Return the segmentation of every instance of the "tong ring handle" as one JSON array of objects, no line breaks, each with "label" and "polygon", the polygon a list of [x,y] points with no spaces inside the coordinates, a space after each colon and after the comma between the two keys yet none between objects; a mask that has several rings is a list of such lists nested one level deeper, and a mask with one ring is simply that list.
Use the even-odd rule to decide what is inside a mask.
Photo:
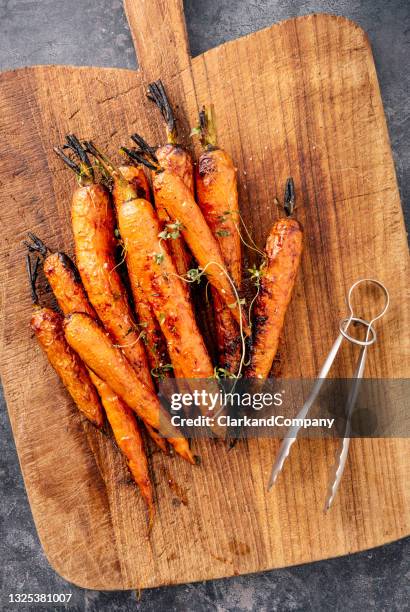
[{"label": "tong ring handle", "polygon": [[[376,342],[377,337],[376,332],[372,326],[371,322],[366,321],[358,317],[349,316],[345,318],[340,321],[339,326],[339,330],[342,335],[348,340],[353,343],[362,346],[369,346]],[[364,325],[368,329],[366,337],[366,340],[360,340],[356,338],[349,334],[347,330],[349,326],[353,322],[358,323]],[[372,335],[368,338],[369,333]]]},{"label": "tong ring handle", "polygon": [[[351,317],[351,320],[355,320],[352,302],[352,294],[355,288],[361,284],[373,284],[381,290],[384,295],[385,300],[383,308],[380,311],[370,322],[361,322],[366,325],[371,329],[372,324],[383,316],[387,310],[389,306],[390,298],[389,293],[387,289],[383,284],[383,283],[375,279],[369,278],[364,278],[358,280],[350,287],[347,298],[347,302]],[[359,341],[355,343],[360,344]]]}]

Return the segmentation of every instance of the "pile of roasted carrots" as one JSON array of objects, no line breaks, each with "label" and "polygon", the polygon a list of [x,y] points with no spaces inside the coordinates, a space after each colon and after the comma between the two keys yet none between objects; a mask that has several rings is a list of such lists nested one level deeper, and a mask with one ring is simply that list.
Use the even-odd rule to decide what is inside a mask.
[{"label": "pile of roasted carrots", "polygon": [[[165,120],[167,140],[161,147],[151,147],[138,133],[131,136],[136,147],[120,149],[128,163],[117,166],[91,142],[82,142],[74,135],[67,136],[66,143],[54,150],[77,176],[78,184],[73,193],[71,212],[76,264],[63,252],[53,253],[35,234],[29,233],[27,265],[34,308],[31,324],[38,341],[81,413],[98,428],[104,428],[106,420],[148,507],[150,524],[154,516],[154,495],[141,427],[145,428],[154,443],[166,454],[172,446],[176,453],[192,464],[196,462],[188,441],[171,422],[170,414],[157,397],[157,382],[164,377],[193,379],[228,377],[268,378],[273,363],[302,252],[302,227],[293,216],[295,199],[293,181],[288,178],[285,194],[285,216],[277,221],[271,229],[259,268],[251,270],[257,292],[248,306],[241,296],[243,225],[238,203],[237,173],[230,155],[218,147],[212,109],[201,110],[198,127],[192,131],[200,135],[203,150],[195,165],[189,152],[179,144],[175,119],[162,83],[158,81],[148,86],[148,97],[157,105]],[[214,365],[198,326],[191,289],[204,276],[213,307],[218,363]],[[41,262],[44,273],[62,313],[40,306],[36,285]]]}]

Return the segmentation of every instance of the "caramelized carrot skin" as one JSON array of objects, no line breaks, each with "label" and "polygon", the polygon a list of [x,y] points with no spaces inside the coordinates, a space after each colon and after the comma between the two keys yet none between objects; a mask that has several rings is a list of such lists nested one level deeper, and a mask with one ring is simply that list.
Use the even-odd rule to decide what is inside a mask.
[{"label": "caramelized carrot skin", "polygon": [[187,441],[183,438],[179,430],[172,425],[168,412],[161,405],[158,399],[151,389],[138,378],[133,368],[120,349],[113,345],[108,336],[95,320],[83,313],[74,313],[66,317],[64,328],[68,344],[74,349],[89,368],[113,390],[142,420],[162,434],[174,447],[177,453],[190,462],[195,463]]},{"label": "caramelized carrot skin", "polygon": [[208,279],[218,292],[224,302],[230,309],[235,320],[239,323],[242,316],[242,324],[245,333],[249,335],[250,329],[241,310],[237,305],[237,300],[231,284],[222,269],[226,268],[220,248],[192,194],[179,177],[173,175],[166,171],[157,173],[154,188],[155,198],[165,207],[171,218],[179,220],[183,224],[182,234],[191,251],[202,269],[206,268],[206,272]]},{"label": "caramelized carrot skin", "polygon": [[[170,362],[166,342],[151,306],[136,276],[134,276],[131,285],[135,308],[140,326],[140,332],[146,348],[146,352],[151,371],[162,367]],[[146,196],[138,196],[150,202],[150,193],[147,179],[141,166],[121,166],[119,169],[122,175],[132,186],[136,194],[145,192]],[[113,198],[116,210],[120,207],[121,202],[130,198],[126,186],[124,190],[124,187],[119,180],[114,180]],[[165,377],[169,375],[169,372],[164,372]]]},{"label": "caramelized carrot skin", "polygon": [[83,312],[94,318],[98,318],[88,299],[77,270],[69,257],[61,252],[48,255],[45,260],[43,266],[45,275],[61,309],[66,314],[73,312]]},{"label": "caramelized carrot skin", "polygon": [[[192,157],[183,147],[169,143],[156,149],[156,156],[161,167],[181,179],[191,193],[194,194],[194,181]],[[184,276],[191,266],[192,262],[192,258],[182,238],[173,239],[169,246],[169,250],[179,275]],[[155,185],[157,179],[157,175],[154,171],[152,174],[152,180],[154,188],[154,194],[157,213],[162,225],[161,230],[168,223],[173,221],[167,211],[163,201],[156,197]]]},{"label": "caramelized carrot skin", "polygon": [[260,292],[255,304],[255,338],[252,347],[250,365],[245,375],[249,378],[267,378],[277,351],[280,334],[283,327],[286,311],[289,304],[301,258],[303,242],[303,232],[301,226],[297,220],[289,218],[279,220],[275,223],[268,237],[265,250],[268,262],[261,279]]},{"label": "caramelized carrot skin", "polygon": [[181,146],[168,143],[169,144],[159,147],[156,151],[156,156],[161,167],[176,176],[179,176],[189,190],[193,193],[194,191],[194,182],[192,158],[188,151]]},{"label": "caramelized carrot skin", "polygon": [[114,435],[116,441],[120,449],[125,456],[132,475],[139,488],[148,508],[151,523],[154,515],[153,492],[149,474],[149,469],[140,428],[133,412],[115,393],[111,391],[110,387],[93,373],[89,375],[97,389]]},{"label": "caramelized carrot skin", "polygon": [[218,360],[219,366],[231,373],[237,374],[240,366],[242,351],[242,342],[239,327],[232,315],[231,310],[223,301],[214,287],[211,291],[214,316],[217,348],[218,350]]},{"label": "caramelized carrot skin", "polygon": [[238,325],[232,316],[230,310],[222,300],[216,291],[212,288],[212,298],[215,320],[216,341],[217,343],[219,360],[219,366],[231,373],[237,374],[241,360],[242,344]]},{"label": "caramelized carrot skin", "polygon": [[197,201],[205,218],[215,237],[218,241],[228,270],[238,288],[241,284],[241,243],[239,233],[237,229],[239,222],[239,211],[236,170],[230,156],[221,149],[211,149],[202,153],[198,161],[195,174],[195,180],[197,196]]},{"label": "caramelized carrot skin", "polygon": [[72,221],[77,263],[81,278],[89,299],[99,318],[116,343],[120,346],[143,382],[153,387],[146,354],[127,299],[125,289],[118,273],[114,255],[116,246],[114,233],[115,227],[114,217],[108,193],[101,185],[92,184],[77,189],[73,195],[72,206]]},{"label": "caramelized carrot skin", "polygon": [[158,238],[160,230],[159,222],[151,205],[146,200],[136,199],[122,202],[118,209],[118,217],[120,232],[125,244],[127,253],[126,260],[131,285],[138,281],[141,285],[152,307],[167,341],[168,349],[175,372],[186,378],[205,378],[213,375],[213,367],[203,340],[197,325],[192,307],[172,260],[165,243]]},{"label": "caramelized carrot skin", "polygon": [[[61,309],[65,315],[75,312],[82,312],[97,320],[97,316],[89,301],[80,278],[77,270],[71,259],[65,253],[55,253],[47,256],[44,262],[44,272]],[[166,453],[168,452],[166,440],[158,435],[151,427],[147,426],[147,430],[150,436],[159,447]],[[90,375],[96,387],[98,387],[95,381],[97,377],[90,372]]]},{"label": "caramelized carrot skin", "polygon": [[[139,281],[135,277],[135,282],[131,282],[131,287],[139,322],[140,323],[142,336],[145,343],[147,356],[151,371],[156,370],[160,370],[164,366],[170,363],[170,359],[165,338],[151,305],[145,294]],[[169,376],[169,372],[163,370],[162,375]]]},{"label": "caramelized carrot skin", "polygon": [[100,428],[104,425],[104,416],[102,407],[98,396],[84,364],[78,356],[67,343],[64,333],[63,324],[63,317],[49,308],[39,308],[34,311],[31,320],[31,326],[41,347],[45,353],[50,363],[58,375],[80,411],[95,425]]},{"label": "caramelized carrot skin", "polygon": [[[238,230],[239,218],[239,212],[236,170],[230,156],[224,150],[213,148],[203,152],[200,156],[195,171],[195,182],[197,197],[197,201],[206,220],[220,246],[226,267],[238,289],[241,284],[241,243]],[[233,373],[237,373],[241,359],[241,340],[238,326],[233,317],[229,307],[225,305],[216,290],[212,287],[212,298],[214,309],[216,336],[219,356],[219,363],[221,367]]]}]

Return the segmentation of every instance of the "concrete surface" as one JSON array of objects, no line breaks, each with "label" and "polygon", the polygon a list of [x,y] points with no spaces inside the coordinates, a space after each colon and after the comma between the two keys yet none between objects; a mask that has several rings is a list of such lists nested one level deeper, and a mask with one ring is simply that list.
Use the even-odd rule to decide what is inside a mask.
[{"label": "concrete surface", "polygon": [[[53,572],[44,556],[34,527],[23,484],[4,402],[0,388],[0,430],[1,434],[0,483],[0,610],[38,609],[8,604],[8,593],[72,593],[69,610],[110,611],[144,610],[149,611],[242,611],[401,610],[409,609],[409,539],[366,552],[333,560],[255,575],[203,583],[144,591],[138,601],[132,592],[94,592],[73,587]],[[326,12],[344,15],[356,21],[368,32],[373,47],[390,133],[400,187],[408,224],[410,220],[409,194],[410,179],[407,171],[410,159],[410,145],[408,139],[409,109],[409,3],[404,0],[325,0],[321,1],[267,0],[185,0],[185,7],[192,54],[196,55],[214,46],[292,16],[315,12]],[[111,66],[134,68],[136,63],[132,42],[120,0],[0,0],[0,70],[26,65],[59,63],[64,64]],[[62,608],[47,606],[49,610]]]}]

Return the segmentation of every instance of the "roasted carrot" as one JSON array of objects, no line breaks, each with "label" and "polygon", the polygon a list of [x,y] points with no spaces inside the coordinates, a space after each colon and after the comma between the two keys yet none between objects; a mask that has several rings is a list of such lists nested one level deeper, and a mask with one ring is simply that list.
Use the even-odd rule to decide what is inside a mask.
[{"label": "roasted carrot", "polygon": [[[145,344],[148,360],[151,368],[151,372],[155,378],[160,378],[169,376],[170,372],[169,366],[170,360],[164,336],[150,304],[142,289],[141,285],[136,277],[131,284],[135,307],[141,332],[142,339]],[[120,166],[118,169],[122,177],[126,179],[133,187],[139,198],[143,198],[151,202],[149,186],[142,165],[129,165],[127,166]],[[118,195],[121,191],[121,187],[117,185],[122,180],[114,177],[113,199],[116,208],[117,206]]]},{"label": "roasted carrot", "polygon": [[143,165],[125,164],[119,166],[118,170],[124,178],[132,184],[135,190],[139,197],[151,201],[150,188],[148,180],[146,174],[145,174]]},{"label": "roasted carrot", "polygon": [[232,315],[246,335],[250,335],[250,329],[239,303],[235,286],[226,269],[220,247],[195,200],[193,194],[180,177],[162,168],[154,155],[147,149],[136,152],[131,152],[131,156],[138,162],[143,163],[155,171],[155,180],[153,179],[154,196],[157,206],[165,208],[169,214],[170,218],[175,220],[174,225],[182,235],[201,268],[200,272],[206,274],[210,283],[216,290],[225,304],[231,309]]},{"label": "roasted carrot", "polygon": [[[160,223],[160,229],[162,233],[169,241],[168,248],[174,262],[177,271],[179,275],[184,276],[190,268],[192,262],[192,258],[182,237],[179,231],[179,221],[176,219],[172,220],[167,212],[154,195],[156,212]],[[140,164],[141,158],[146,166],[152,170],[153,181],[155,181],[156,174],[155,168],[159,167],[159,162],[152,149],[138,134],[130,136],[144,148],[140,150],[130,149],[126,147],[121,147],[121,152],[127,154],[130,159],[135,163]],[[189,173],[184,172],[184,163],[172,166],[171,172],[181,172],[178,174],[184,182],[189,178]],[[193,182],[188,180],[188,188],[193,192]],[[188,298],[190,296],[188,287],[184,287]],[[114,186],[114,200],[117,191]],[[174,144],[169,146],[174,149]],[[191,169],[191,178],[192,176],[192,167]]]},{"label": "roasted carrot", "polygon": [[35,285],[38,273],[40,259],[36,258],[36,264],[32,268],[30,256],[27,255],[26,263],[31,286],[31,290],[34,309],[31,319],[31,327],[35,334],[39,344],[46,356],[80,411],[95,425],[100,428],[104,425],[104,413],[99,398],[89,375],[86,367],[79,357],[68,344],[65,338],[63,326],[63,317],[51,309],[40,307]]},{"label": "roasted carrot", "polygon": [[70,345],[93,372],[100,378],[146,423],[161,433],[174,447],[177,453],[191,463],[196,463],[187,442],[178,429],[172,425],[170,416],[160,403],[153,391],[139,379],[134,369],[121,350],[112,344],[108,336],[95,320],[83,313],[74,313],[66,317],[64,326],[66,339]]},{"label": "roasted carrot", "polygon": [[[210,378],[214,377],[214,370],[205,345],[197,325],[191,302],[187,297],[170,255],[158,236],[160,226],[151,205],[144,199],[131,199],[125,187],[122,203],[118,208],[118,217],[120,232],[126,248],[126,261],[131,284],[134,277],[138,278],[143,286],[144,292],[149,298],[168,344],[168,351],[177,377],[189,379]],[[224,437],[226,430],[214,424],[212,431],[218,437]],[[208,415],[207,406],[200,406],[201,412]],[[137,220],[143,221],[143,231]]]},{"label": "roasted carrot", "polygon": [[[137,199],[129,199],[124,193],[123,202],[118,209],[119,228],[126,248],[126,260],[131,284],[138,279],[153,308],[167,342],[169,352],[174,369],[185,378],[200,378],[213,376],[213,367],[197,325],[191,303],[187,298],[184,288],[169,253],[159,237],[160,226],[151,205],[145,200]],[[143,221],[143,228],[137,223]]]},{"label": "roasted carrot", "polygon": [[[26,245],[31,252],[38,251],[44,258],[43,267],[45,275],[56,298],[59,306],[65,315],[75,312],[82,312],[97,320],[96,314],[88,299],[83,286],[77,269],[71,259],[63,252],[52,253],[43,242],[38,237],[31,233],[28,233],[32,243],[25,242]],[[166,440],[160,436],[156,431],[149,426],[146,426],[150,436],[159,447],[166,453],[168,452]],[[95,375],[90,375],[94,383],[95,381]],[[103,397],[100,396],[103,402]]]},{"label": "roasted carrot", "polygon": [[240,288],[242,271],[241,242],[238,226],[240,221],[237,182],[237,172],[231,157],[227,152],[218,147],[216,131],[212,109],[202,109],[199,115],[199,126],[203,150],[197,162],[195,174],[195,184],[198,203],[208,224],[219,242],[229,272],[236,285]]},{"label": "roasted carrot", "polygon": [[294,188],[292,179],[288,179],[285,194],[285,210],[289,216],[276,221],[269,234],[265,248],[266,260],[260,282],[259,293],[256,299],[254,312],[255,330],[250,359],[250,364],[245,374],[246,378],[267,378],[277,351],[280,334],[283,327],[286,311],[290,301],[302,253],[303,239],[303,231],[299,222],[291,216],[294,208]]},{"label": "roasted carrot", "polygon": [[[159,80],[148,85],[148,98],[154,102],[162,114],[166,127],[167,143],[155,149],[155,155],[162,168],[181,178],[189,190],[193,193],[194,188],[193,165],[191,154],[178,142],[178,135],[175,117],[164,88],[163,83]],[[145,144],[143,140],[136,134],[131,137],[138,146]],[[159,208],[166,213],[166,210],[161,207]]]},{"label": "roasted carrot", "polygon": [[61,149],[54,149],[59,155],[78,175],[80,186],[73,193],[71,214],[77,264],[87,295],[99,318],[116,343],[122,350],[143,382],[153,389],[153,384],[143,343],[128,302],[125,288],[118,273],[115,258],[115,222],[109,194],[103,186],[95,182],[93,169],[86,152],[77,139],[72,135],[67,138],[68,144],[79,158],[81,163],[77,164],[67,157]]},{"label": "roasted carrot", "polygon": [[[241,285],[242,264],[241,255],[241,242],[239,230],[239,211],[236,169],[229,154],[217,146],[217,138],[212,109],[202,110],[199,115],[199,130],[203,151],[199,157],[195,172],[195,184],[198,204],[207,222],[220,246],[227,270],[238,289]],[[212,298],[214,306],[215,324],[220,366],[235,375],[241,367],[241,339],[238,326],[233,317],[230,308],[225,305],[216,290],[212,287]]]},{"label": "roasted carrot", "polygon": [[148,508],[150,525],[152,525],[155,512],[155,508],[153,500],[153,491],[149,473],[147,458],[145,452],[143,440],[140,429],[133,412],[111,389],[108,385],[95,374],[91,371],[90,376],[99,394],[109,422],[118,446],[126,458],[131,473],[140,490]]},{"label": "roasted carrot", "polygon": [[[180,177],[192,194],[194,190],[193,165],[191,154],[178,142],[177,126],[176,121],[162,82],[159,80],[148,85],[148,91],[147,95],[158,107],[166,124],[167,143],[156,148],[151,147],[136,133],[130,137],[146,154],[148,149],[163,169],[167,169],[170,173]],[[181,236],[172,240],[168,246],[179,274],[184,276],[191,266],[192,258]],[[166,229],[167,225],[174,223],[175,219],[172,219],[160,201],[156,200],[154,191],[155,204],[158,216],[162,225],[162,230]],[[154,183],[156,178],[155,171],[151,175]],[[131,150],[124,149],[129,155]]]},{"label": "roasted carrot", "polygon": [[249,335],[250,331],[247,321],[238,302],[238,297],[233,281],[228,274],[219,245],[205,219],[192,194],[180,178],[171,174],[167,170],[162,171],[159,169],[154,186],[154,190],[157,200],[162,202],[172,218],[178,219],[182,235],[198,263],[203,273],[205,273],[210,283],[216,290],[225,304],[230,308],[232,315],[242,328],[245,334]]},{"label": "roasted carrot", "polygon": [[167,242],[161,236],[161,226],[153,207],[147,200],[139,198],[132,184],[125,180],[109,159],[97,149],[93,143],[87,143],[87,147],[104,167],[113,177],[115,182],[115,199],[119,228],[124,245],[127,267],[131,286],[136,284],[140,285],[154,312],[163,334],[167,341],[168,350],[175,372],[186,378],[206,378],[213,375],[213,367],[197,325],[191,302],[187,298],[186,292],[167,247]]}]

